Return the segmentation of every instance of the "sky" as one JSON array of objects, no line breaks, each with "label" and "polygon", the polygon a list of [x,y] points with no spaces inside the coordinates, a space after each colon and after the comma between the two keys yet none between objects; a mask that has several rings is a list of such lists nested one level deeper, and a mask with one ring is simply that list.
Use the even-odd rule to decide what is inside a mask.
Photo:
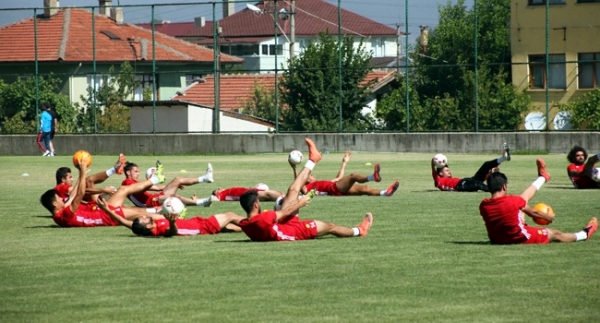
[{"label": "sky", "polygon": [[[438,4],[446,4],[449,0],[340,0],[343,8],[394,28],[399,27],[401,31],[406,31],[406,2],[408,2],[408,22],[409,42],[413,43],[419,32],[419,26],[424,24],[434,28],[438,21]],[[134,6],[124,8],[125,21],[133,23],[145,23],[150,22],[152,16],[150,6],[140,7],[138,5],[165,4],[171,4],[168,6],[155,6],[155,15],[156,19],[176,22],[193,21],[195,17],[205,16],[207,20],[212,20],[212,6],[209,1],[192,0],[113,0],[113,5]],[[42,8],[45,0],[0,0],[0,27],[33,16],[33,8]],[[87,7],[98,6],[98,0],[59,0],[60,7]],[[236,1],[236,11],[244,9],[246,4],[259,2]],[[216,8],[217,20],[222,15],[222,6],[217,4]],[[27,10],[1,10],[8,8],[30,8]],[[326,0],[327,2],[337,5],[338,0]],[[303,0],[297,0],[297,4]]]}]

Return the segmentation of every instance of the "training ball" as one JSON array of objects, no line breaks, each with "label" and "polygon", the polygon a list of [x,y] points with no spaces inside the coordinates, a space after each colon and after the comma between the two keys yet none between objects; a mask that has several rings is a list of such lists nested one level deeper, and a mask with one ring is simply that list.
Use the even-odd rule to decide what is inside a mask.
[{"label": "training ball", "polygon": [[445,155],[441,154],[436,154],[433,158],[434,165],[438,168],[439,168],[443,167],[447,165],[447,158]]},{"label": "training ball", "polygon": [[[534,204],[534,209],[539,210],[537,211],[545,212],[550,214],[554,214],[552,207],[545,203],[539,203],[535,205]],[[549,224],[549,221],[544,219],[534,217],[533,220],[536,223],[541,225],[545,225]]]},{"label": "training ball", "polygon": [[290,152],[288,157],[288,161],[293,164],[296,165],[302,162],[303,158],[303,154],[298,150],[294,150]]},{"label": "training ball", "polygon": [[269,188],[267,184],[263,183],[259,183],[254,187],[257,189],[263,191],[269,190]]},{"label": "training ball", "polygon": [[78,150],[73,156],[73,163],[75,167],[79,168],[79,161],[83,159],[84,158],[86,158],[86,167],[87,167],[91,166],[92,162],[92,157],[90,153],[84,150]]},{"label": "training ball", "polygon": [[165,199],[162,205],[162,209],[161,212],[166,215],[169,214],[180,214],[184,211],[185,207],[185,205],[179,198],[175,197],[167,197],[169,198]]},{"label": "training ball", "polygon": [[591,174],[592,181],[593,180],[597,182],[600,182],[600,168],[593,168]]},{"label": "training ball", "polygon": [[150,179],[154,174],[156,171],[156,167],[151,167],[149,168],[148,168],[145,174],[146,178],[146,179]]}]

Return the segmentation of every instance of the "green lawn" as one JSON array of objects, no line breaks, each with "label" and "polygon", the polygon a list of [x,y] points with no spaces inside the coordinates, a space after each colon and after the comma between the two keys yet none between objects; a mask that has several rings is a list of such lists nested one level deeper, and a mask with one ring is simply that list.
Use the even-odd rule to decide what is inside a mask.
[{"label": "green lawn", "polygon": [[[534,246],[498,246],[489,244],[477,206],[486,193],[439,192],[433,185],[428,164],[432,154],[356,153],[348,165],[346,172],[371,173],[373,168],[365,163],[381,162],[383,182],[370,185],[383,189],[397,179],[402,183],[394,197],[317,197],[301,213],[302,218],[314,218],[348,226],[358,225],[366,211],[374,213],[374,224],[368,237],[343,239],[330,237],[301,242],[253,243],[242,233],[170,238],[138,238],[124,227],[59,229],[38,201],[42,192],[54,185],[54,172],[59,166],[72,166],[71,156],[43,157],[1,157],[0,184],[0,322],[596,322],[600,321],[600,234],[588,242]],[[207,156],[159,156],[168,177],[203,175],[207,161],[214,165],[215,183],[189,187],[183,194],[206,196],[217,187],[252,186],[261,181],[275,189],[286,190],[293,176],[284,154]],[[531,202],[548,202],[554,209],[558,217],[551,227],[570,232],[580,230],[591,216],[600,214],[600,190],[575,191],[567,178],[565,155],[545,155],[552,178]],[[536,178],[535,155],[517,155],[501,167],[509,178],[509,193],[518,194]],[[454,176],[471,177],[482,162],[498,156],[447,154]],[[318,178],[329,179],[336,175],[343,154],[333,153],[324,156],[313,172]],[[220,202],[208,208],[196,207],[188,209],[188,215],[207,215],[228,211],[244,213],[237,202]],[[91,171],[96,172],[110,168],[116,158],[112,156],[95,156]],[[144,170],[152,165],[157,157],[127,156]],[[118,186],[124,177],[115,174],[105,185]]]}]

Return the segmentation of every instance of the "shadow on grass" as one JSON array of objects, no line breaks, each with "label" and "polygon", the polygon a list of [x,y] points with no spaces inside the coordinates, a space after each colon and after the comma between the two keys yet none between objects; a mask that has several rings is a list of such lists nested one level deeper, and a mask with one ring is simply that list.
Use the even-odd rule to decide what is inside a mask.
[{"label": "shadow on grass", "polygon": [[43,218],[52,219],[52,216],[50,215],[42,215],[44,216],[40,215],[35,215],[37,216],[33,216],[31,217]]},{"label": "shadow on grass", "polygon": [[246,239],[242,240],[215,240],[212,242],[219,243],[248,243],[253,242],[253,241],[249,239]]},{"label": "shadow on grass", "polygon": [[23,228],[30,229],[37,229],[48,228],[52,228],[56,229],[57,228],[61,228],[61,229],[63,228],[55,224],[51,224],[53,225],[47,225],[35,226],[25,227]]}]

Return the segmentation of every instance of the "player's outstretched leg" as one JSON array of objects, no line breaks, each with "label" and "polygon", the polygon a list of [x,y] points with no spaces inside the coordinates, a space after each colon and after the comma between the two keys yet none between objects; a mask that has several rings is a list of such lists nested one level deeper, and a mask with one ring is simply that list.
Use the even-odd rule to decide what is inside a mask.
[{"label": "player's outstretched leg", "polygon": [[313,161],[315,164],[319,162],[322,158],[322,156],[315,144],[311,139],[305,137],[305,141],[308,147],[309,153],[309,160]]},{"label": "player's outstretched leg", "polygon": [[380,172],[380,165],[379,163],[375,163],[374,168],[373,178],[375,182],[379,182],[381,181]]},{"label": "player's outstretched leg", "polygon": [[584,230],[587,234],[586,240],[590,240],[593,234],[597,231],[598,227],[598,219],[595,217],[593,217],[588,223],[584,229]]},{"label": "player's outstretched leg", "polygon": [[125,155],[121,153],[118,158],[117,162],[115,163],[114,167],[116,174],[122,174],[124,169],[125,163],[126,165],[126,160]]},{"label": "player's outstretched leg", "polygon": [[396,191],[399,187],[399,181],[395,181],[386,191],[385,196],[392,196]]},{"label": "player's outstretched leg", "polygon": [[505,160],[509,161],[511,160],[510,149],[508,144],[507,143],[503,143],[503,154],[502,154]]},{"label": "player's outstretched leg", "polygon": [[372,213],[367,213],[365,216],[365,217],[361,223],[357,227],[359,230],[359,235],[362,236],[367,236],[369,230],[372,225],[373,221],[373,218]]}]

